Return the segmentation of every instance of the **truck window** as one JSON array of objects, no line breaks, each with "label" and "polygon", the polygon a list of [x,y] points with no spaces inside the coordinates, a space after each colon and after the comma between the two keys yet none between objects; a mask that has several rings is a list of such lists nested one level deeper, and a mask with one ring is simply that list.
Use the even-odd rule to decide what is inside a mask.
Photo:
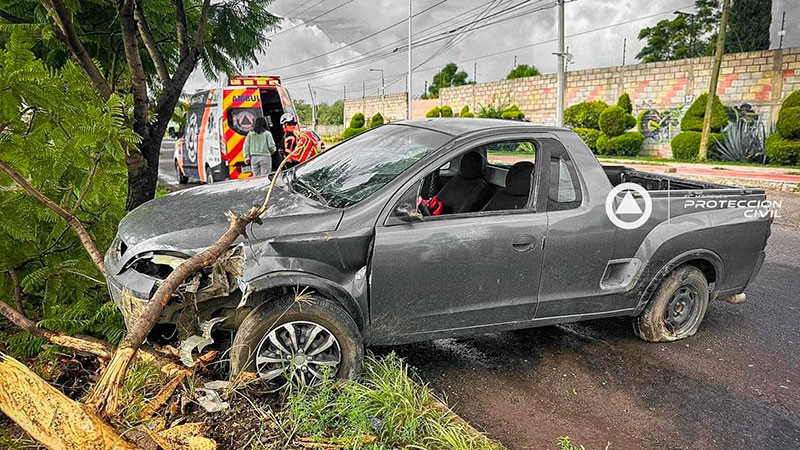
[{"label": "truck window", "polygon": [[239,134],[246,135],[252,130],[256,118],[261,116],[261,113],[257,107],[249,107],[245,108],[231,108],[227,110],[228,126]]},{"label": "truck window", "polygon": [[540,140],[541,144],[549,147],[551,151],[548,197],[548,210],[553,211],[573,209],[579,207],[582,199],[580,183],[578,177],[574,164],[569,157],[562,144],[556,140],[547,138]]}]

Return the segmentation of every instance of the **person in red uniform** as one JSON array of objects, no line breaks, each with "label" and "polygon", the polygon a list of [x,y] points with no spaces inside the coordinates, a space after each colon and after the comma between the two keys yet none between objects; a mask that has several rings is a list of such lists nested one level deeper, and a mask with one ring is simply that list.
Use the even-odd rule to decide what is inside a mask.
[{"label": "person in red uniform", "polygon": [[284,113],[279,119],[284,131],[284,155],[290,155],[290,161],[293,165],[302,163],[312,158],[317,155],[321,146],[321,141],[317,135],[311,131],[301,131],[293,113]]}]

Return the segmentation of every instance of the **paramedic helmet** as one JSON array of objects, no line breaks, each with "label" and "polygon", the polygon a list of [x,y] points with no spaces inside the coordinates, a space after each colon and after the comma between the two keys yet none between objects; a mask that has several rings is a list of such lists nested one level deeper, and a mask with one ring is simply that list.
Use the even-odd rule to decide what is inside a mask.
[{"label": "paramedic helmet", "polygon": [[296,119],[293,113],[284,113],[280,118],[280,124],[283,126],[296,123]]}]

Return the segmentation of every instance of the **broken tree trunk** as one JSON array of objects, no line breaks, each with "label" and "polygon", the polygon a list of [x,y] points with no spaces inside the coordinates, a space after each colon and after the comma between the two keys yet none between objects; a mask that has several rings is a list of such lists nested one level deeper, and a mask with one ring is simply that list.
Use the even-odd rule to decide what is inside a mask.
[{"label": "broken tree trunk", "polygon": [[51,449],[85,450],[104,449],[132,450],[139,448],[130,443],[99,417],[87,406],[70,399],[39,377],[13,358],[0,354],[0,408],[3,412],[36,440]]},{"label": "broken tree trunk", "polygon": [[183,262],[162,282],[151,298],[144,312],[133,322],[126,336],[117,349],[110,363],[95,386],[91,396],[87,402],[97,409],[113,417],[119,410],[119,392],[123,384],[126,372],[135,354],[157,322],[175,290],[192,274],[215,263],[233,244],[240,235],[246,235],[245,229],[251,222],[260,222],[260,217],[266,210],[279,175],[294,153],[285,157],[276,170],[262,205],[254,206],[244,213],[238,216],[229,211],[230,224],[228,229],[214,244]]}]

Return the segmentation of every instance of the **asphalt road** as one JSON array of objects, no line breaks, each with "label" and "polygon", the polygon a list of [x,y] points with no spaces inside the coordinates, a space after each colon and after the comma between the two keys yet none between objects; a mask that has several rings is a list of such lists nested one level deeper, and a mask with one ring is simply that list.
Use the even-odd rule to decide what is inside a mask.
[{"label": "asphalt road", "polygon": [[[748,301],[740,306],[713,301],[697,336],[670,344],[649,344],[635,338],[628,319],[610,319],[487,335],[465,339],[450,339],[378,350],[377,352],[395,351],[417,368],[419,377],[443,394],[459,415],[512,449],[555,448],[557,436],[568,435],[588,449],[603,449],[609,441],[614,449],[707,449],[800,448],[800,219],[800,194],[770,193],[770,198],[784,201],[769,242],[767,259],[755,283],[747,289]],[[172,164],[172,143],[168,143],[162,153],[161,183],[177,188]]]}]

